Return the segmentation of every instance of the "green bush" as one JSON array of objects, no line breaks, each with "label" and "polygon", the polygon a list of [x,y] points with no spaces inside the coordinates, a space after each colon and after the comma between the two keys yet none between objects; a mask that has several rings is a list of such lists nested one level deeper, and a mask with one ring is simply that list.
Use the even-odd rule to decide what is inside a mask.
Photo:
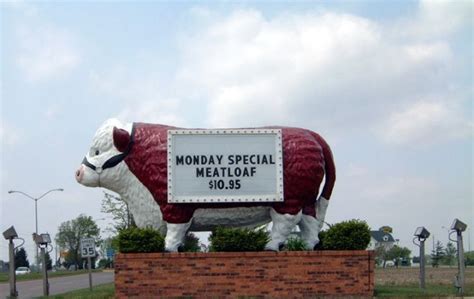
[{"label": "green bush", "polygon": [[112,266],[112,260],[108,258],[104,258],[100,260],[98,264],[98,268],[111,268]]},{"label": "green bush", "polygon": [[346,221],[338,223],[332,226],[327,231],[319,233],[320,245],[316,247],[325,250],[365,250],[370,242],[370,229],[366,222],[364,221],[354,219],[352,220]]},{"label": "green bush", "polygon": [[210,251],[240,252],[247,251],[262,251],[269,240],[269,234],[262,229],[256,230],[237,228],[233,228],[217,227],[211,234],[209,238],[210,244]]},{"label": "green bush", "polygon": [[466,265],[470,266],[474,266],[474,251],[469,251],[465,253],[465,255]]},{"label": "green bush", "polygon": [[118,237],[118,243],[119,251],[123,253],[139,253],[156,252],[160,252],[164,251],[164,239],[162,235],[158,231],[151,228],[143,228],[131,227],[120,231]]},{"label": "green bush", "polygon": [[287,251],[303,251],[308,250],[307,245],[305,241],[298,237],[289,237],[287,241],[285,247]]},{"label": "green bush", "polygon": [[323,250],[324,248],[324,240],[327,234],[327,233],[326,229],[325,231],[320,231],[318,237],[320,241],[319,242],[315,247],[314,249],[317,250]]},{"label": "green bush", "polygon": [[185,238],[184,247],[183,245],[182,251],[185,252],[200,252],[201,250],[199,243],[199,238],[197,237],[192,233],[188,233]]}]

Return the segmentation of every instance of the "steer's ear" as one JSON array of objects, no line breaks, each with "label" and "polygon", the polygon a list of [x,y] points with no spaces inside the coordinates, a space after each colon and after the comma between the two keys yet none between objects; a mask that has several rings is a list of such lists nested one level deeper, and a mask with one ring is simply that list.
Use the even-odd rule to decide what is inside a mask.
[{"label": "steer's ear", "polygon": [[113,130],[113,137],[114,145],[120,152],[124,152],[127,148],[129,144],[130,140],[130,135],[126,130],[117,128],[118,127],[114,127]]}]

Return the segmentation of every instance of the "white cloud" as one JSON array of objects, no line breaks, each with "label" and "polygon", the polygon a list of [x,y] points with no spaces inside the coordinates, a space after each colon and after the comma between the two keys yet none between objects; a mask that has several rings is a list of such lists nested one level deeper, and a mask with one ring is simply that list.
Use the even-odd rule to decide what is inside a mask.
[{"label": "white cloud", "polygon": [[185,121],[180,115],[180,103],[178,99],[161,99],[154,101],[141,101],[139,105],[132,104],[128,105],[121,111],[117,117],[119,119],[130,122],[136,121],[154,123],[176,126],[185,126]]},{"label": "white cloud", "polygon": [[[192,91],[198,90],[204,98],[208,98],[208,125],[212,127],[223,127],[249,125],[282,124],[309,127],[323,132],[332,131],[332,135],[348,134],[350,130],[365,130],[376,127],[401,106],[410,105],[416,96],[423,96],[427,93],[444,93],[453,71],[453,50],[447,40],[422,41],[403,38],[405,32],[394,32],[383,25],[368,19],[346,14],[324,13],[284,14],[269,18],[254,10],[240,10],[225,17],[217,18],[201,31],[192,33],[182,42],[183,63],[177,77],[181,85]],[[410,30],[401,25],[399,30]]]},{"label": "white cloud", "polygon": [[147,74],[146,76],[138,78],[126,72],[124,67],[117,67],[110,71],[101,73],[95,72],[91,73],[90,79],[95,89],[100,92],[110,95],[115,98],[114,100],[122,106],[121,110],[116,117],[124,121],[135,121],[166,124],[166,125],[185,126],[185,121],[182,114],[182,101],[178,98],[171,98],[164,95],[162,91],[167,89],[154,74]]},{"label": "white cloud", "polygon": [[418,23],[412,28],[414,33],[425,36],[440,36],[450,34],[467,24],[472,26],[473,10],[473,2],[469,0],[458,0],[454,1],[446,0],[421,0],[419,6],[419,16],[417,20]]},{"label": "white cloud", "polygon": [[79,51],[75,43],[74,38],[71,33],[66,30],[58,28],[48,24],[40,22],[36,24],[25,24],[20,27],[17,32],[17,38],[19,49],[16,57],[16,61],[20,69],[29,81],[40,81],[63,75],[75,68],[79,65],[81,59]]},{"label": "white cloud", "polygon": [[[121,67],[104,74],[93,74],[92,78],[96,87],[123,100],[126,105],[119,115],[131,119],[139,119],[183,125],[188,117],[196,114],[193,110],[199,104],[206,127],[254,126],[276,124],[307,127],[339,139],[355,131],[375,133],[382,128],[394,133],[401,125],[399,120],[411,113],[409,109],[418,103],[415,99],[426,98],[433,94],[451,99],[450,107],[461,107],[464,98],[448,95],[448,89],[459,88],[452,79],[455,67],[467,65],[459,61],[448,38],[429,39],[406,37],[412,30],[406,23],[397,23],[391,27],[366,18],[346,14],[325,12],[287,13],[266,17],[256,10],[237,10],[223,17],[207,9],[193,8],[190,13],[198,17],[201,24],[185,34],[180,34],[179,63],[176,74],[166,74],[168,81],[156,74],[147,72],[142,76],[135,75],[136,71]],[[438,116],[449,120],[442,120],[442,134],[452,135],[450,129],[466,123],[466,115],[452,108],[447,113]],[[429,15],[438,15],[444,11],[447,17],[454,17],[452,11],[432,8],[430,3],[423,3],[413,23],[426,24]],[[430,129],[423,129],[424,133],[415,133],[418,124],[404,127],[406,138],[399,138],[400,144],[416,135],[427,135]],[[449,31],[457,30],[466,23],[463,16]],[[434,127],[425,122],[421,128]],[[385,140],[387,136],[374,134]],[[452,119],[459,119],[457,125]],[[202,102],[196,105],[196,99]]]},{"label": "white cloud", "polygon": [[418,145],[424,143],[430,144],[444,139],[461,138],[472,134],[472,122],[466,120],[460,112],[440,101],[418,101],[401,111],[393,113],[379,132],[382,137],[386,142],[396,144],[415,143]]}]

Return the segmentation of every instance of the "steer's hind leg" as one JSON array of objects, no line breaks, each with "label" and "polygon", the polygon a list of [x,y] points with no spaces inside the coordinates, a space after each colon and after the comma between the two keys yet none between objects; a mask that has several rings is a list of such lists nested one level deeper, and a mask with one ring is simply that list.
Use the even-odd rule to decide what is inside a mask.
[{"label": "steer's hind leg", "polygon": [[272,208],[270,211],[271,218],[273,223],[272,222],[271,240],[265,245],[265,250],[279,251],[279,246],[286,241],[287,238],[298,222],[300,222],[302,213],[300,210],[297,215],[285,214],[279,214]]},{"label": "steer's hind leg", "polygon": [[307,215],[303,214],[301,220],[298,225],[301,231],[301,236],[307,245],[308,250],[313,250],[315,246],[319,243],[319,233],[323,226],[327,208],[329,203],[330,202],[321,196],[317,201],[315,206],[316,212],[316,217],[311,215]]},{"label": "steer's hind leg", "polygon": [[301,237],[303,241],[305,241],[308,250],[313,250],[315,246],[319,243],[319,233],[322,226],[320,221],[314,217],[310,215],[304,215],[303,213],[301,220],[298,225],[300,229],[301,233]]},{"label": "steer's hind leg", "polygon": [[167,224],[167,233],[165,239],[165,251],[172,252],[177,252],[180,245],[184,244],[184,239],[187,232],[191,224],[192,220],[187,223],[178,224],[168,223]]}]

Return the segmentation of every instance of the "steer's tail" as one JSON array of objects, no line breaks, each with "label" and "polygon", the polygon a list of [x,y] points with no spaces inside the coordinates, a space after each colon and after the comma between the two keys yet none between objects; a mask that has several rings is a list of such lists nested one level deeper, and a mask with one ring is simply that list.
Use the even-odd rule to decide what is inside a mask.
[{"label": "steer's tail", "polygon": [[335,165],[331,149],[327,143],[322,137],[318,136],[323,152],[325,164],[325,183],[322,191],[321,196],[328,200],[330,199],[335,182],[336,178],[336,172]]}]

